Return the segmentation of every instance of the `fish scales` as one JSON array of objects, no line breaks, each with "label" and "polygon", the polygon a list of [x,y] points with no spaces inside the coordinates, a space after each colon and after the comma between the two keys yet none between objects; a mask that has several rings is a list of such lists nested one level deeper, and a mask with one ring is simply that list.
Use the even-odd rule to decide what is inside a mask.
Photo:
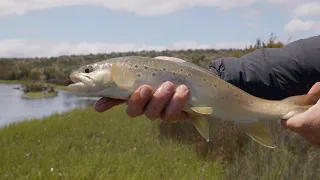
[{"label": "fish scales", "polygon": [[274,148],[275,144],[270,128],[261,121],[271,121],[289,118],[305,111],[319,99],[317,96],[309,95],[293,96],[280,101],[273,101],[260,98],[252,95],[221,79],[210,71],[193,64],[180,59],[181,61],[166,60],[158,58],[143,57],[137,56],[128,56],[109,59],[81,67],[70,75],[71,80],[75,83],[69,85],[69,90],[79,95],[86,96],[106,97],[127,100],[135,90],[142,85],[150,85],[154,91],[159,88],[162,83],[166,81],[171,81],[176,87],[182,84],[186,85],[190,91],[187,102],[183,110],[189,115],[189,119],[198,131],[205,139],[209,141],[209,125],[208,121],[217,121],[226,120],[235,122],[248,135],[253,139],[262,145],[269,148]]},{"label": "fish scales", "polygon": [[[164,81],[171,81],[176,87],[182,84],[186,85],[189,89],[190,93],[187,104],[192,105],[209,106],[216,107],[213,109],[214,115],[227,120],[238,120],[243,114],[247,114],[246,111],[255,112],[259,115],[264,114],[269,115],[270,109],[274,109],[277,102],[269,101],[255,97],[224,81],[208,70],[206,70],[190,63],[186,62],[183,63],[171,61],[165,61],[151,58],[141,57],[128,57],[124,58],[115,58],[111,60],[107,60],[106,62],[120,62],[128,64],[132,69],[134,73],[138,75],[136,83],[133,89],[135,89],[142,85],[146,84],[151,85],[155,91]],[[279,111],[278,115],[281,116],[283,112]],[[251,119],[249,117],[242,118],[245,120]],[[236,109],[231,107],[236,106]]]}]

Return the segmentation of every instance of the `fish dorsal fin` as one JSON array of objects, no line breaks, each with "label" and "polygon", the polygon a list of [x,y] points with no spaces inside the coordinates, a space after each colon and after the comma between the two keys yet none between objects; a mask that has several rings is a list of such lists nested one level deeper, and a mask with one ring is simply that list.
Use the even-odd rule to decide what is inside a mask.
[{"label": "fish dorsal fin", "polygon": [[271,130],[265,123],[257,121],[251,121],[253,122],[248,122],[238,123],[238,124],[244,132],[256,141],[262,145],[269,148],[274,148],[276,147],[273,136]]},{"label": "fish dorsal fin", "polygon": [[199,107],[195,106],[190,108],[192,109],[192,110],[197,113],[202,114],[212,114],[213,108],[211,107]]},{"label": "fish dorsal fin", "polygon": [[187,62],[184,60],[179,58],[166,56],[158,56],[153,58],[157,59],[164,60],[178,62]]},{"label": "fish dorsal fin", "polygon": [[209,132],[209,123],[208,121],[203,115],[195,113],[190,113],[189,115],[189,119],[192,123],[196,129],[200,134],[200,135],[206,139],[206,141],[208,141],[210,140],[209,135],[210,135]]},{"label": "fish dorsal fin", "polygon": [[132,87],[136,80],[136,76],[130,69],[126,64],[118,63],[113,63],[111,69],[111,79],[116,83],[119,88],[124,89],[128,89]]}]

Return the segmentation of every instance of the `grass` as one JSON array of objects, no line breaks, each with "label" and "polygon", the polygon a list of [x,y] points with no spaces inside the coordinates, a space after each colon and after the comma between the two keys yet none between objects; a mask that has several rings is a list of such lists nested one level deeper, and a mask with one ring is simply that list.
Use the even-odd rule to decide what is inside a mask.
[{"label": "grass", "polygon": [[[0,80],[0,84],[26,84],[30,82],[28,81],[12,80]],[[67,91],[67,86],[53,84],[51,83],[44,83],[44,85],[48,85],[56,89],[64,90]]]},{"label": "grass", "polygon": [[158,140],[159,130],[157,127],[158,122],[152,122],[142,117],[133,119],[129,119],[123,112],[123,106],[115,108],[109,112],[100,114],[95,112],[91,109],[83,110],[76,110],[61,115],[55,114],[41,121],[37,120],[22,122],[5,127],[0,132],[0,179],[96,179],[206,179],[221,179],[223,176],[222,166],[217,162],[207,162],[202,159],[187,145],[169,140]]},{"label": "grass", "polygon": [[245,180],[258,179],[266,180],[271,179],[295,179],[299,180],[320,179],[320,149],[310,146],[304,139],[288,130],[284,130],[278,123],[271,123],[275,133],[277,147],[273,149],[268,149],[253,141],[241,131],[231,124],[224,122],[217,128],[212,127],[211,142],[206,143],[189,123],[169,124],[150,121],[143,117],[131,119],[124,113],[124,106],[119,106],[105,113],[97,113],[91,108],[83,110],[77,109],[71,112],[59,115],[55,114],[43,120],[37,120],[21,122],[7,126],[0,130],[0,179],[140,179],[241,179]]},{"label": "grass", "polygon": [[34,99],[49,98],[56,97],[58,93],[59,92],[56,91],[47,93],[43,92],[28,92],[24,93],[23,97],[29,99]]}]

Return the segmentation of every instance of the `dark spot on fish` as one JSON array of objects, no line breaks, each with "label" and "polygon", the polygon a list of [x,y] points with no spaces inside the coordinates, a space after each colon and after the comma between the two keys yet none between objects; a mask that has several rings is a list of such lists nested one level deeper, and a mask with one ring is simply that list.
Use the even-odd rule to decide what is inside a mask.
[{"label": "dark spot on fish", "polygon": [[132,70],[132,68],[129,69]]},{"label": "dark spot on fish", "polygon": [[214,87],[217,88],[217,85],[215,84],[214,83]]},{"label": "dark spot on fish", "polygon": [[141,73],[140,75],[138,72],[137,77],[141,77]]},{"label": "dark spot on fish", "polygon": [[156,71],[157,73],[157,69],[153,69]]},{"label": "dark spot on fish", "polygon": [[206,81],[205,77],[204,79],[203,77],[203,81]]},{"label": "dark spot on fish", "polygon": [[250,104],[253,104],[253,102],[254,101],[250,100]]},{"label": "dark spot on fish", "polygon": [[239,94],[235,93],[234,94],[235,97],[239,97]]},{"label": "dark spot on fish", "polygon": [[144,69],[148,69],[147,65],[146,67],[145,65]]},{"label": "dark spot on fish", "polygon": [[183,71],[183,69],[180,69],[180,71]]},{"label": "dark spot on fish", "polygon": [[192,76],[190,72],[188,75],[188,76]]},{"label": "dark spot on fish", "polygon": [[175,75],[177,73],[173,72],[172,74]]},{"label": "dark spot on fish", "polygon": [[138,68],[138,65],[135,65],[135,68]]},{"label": "dark spot on fish", "polygon": [[112,86],[108,85],[107,87],[110,88]]},{"label": "dark spot on fish", "polygon": [[163,68],[163,71],[166,71],[166,68]]},{"label": "dark spot on fish", "polygon": [[157,73],[152,73],[152,76],[155,76],[156,74]]}]

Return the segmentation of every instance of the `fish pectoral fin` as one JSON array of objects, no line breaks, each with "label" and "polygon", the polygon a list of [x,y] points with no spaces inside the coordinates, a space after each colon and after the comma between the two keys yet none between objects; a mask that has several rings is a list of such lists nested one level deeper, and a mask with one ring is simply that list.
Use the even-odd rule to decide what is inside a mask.
[{"label": "fish pectoral fin", "polygon": [[132,87],[136,80],[136,76],[130,69],[126,64],[114,63],[111,68],[110,75],[111,73],[111,79],[116,83],[119,88],[124,89],[128,89]]},{"label": "fish pectoral fin", "polygon": [[253,139],[262,145],[269,148],[274,148],[276,147],[273,136],[271,130],[265,123],[257,121],[254,121],[252,122],[238,123],[238,124],[245,133]]},{"label": "fish pectoral fin", "polygon": [[212,114],[213,108],[211,107],[199,107],[193,106],[195,107],[191,107],[192,110],[197,113],[202,114]]},{"label": "fish pectoral fin", "polygon": [[203,115],[194,113],[190,113],[189,116],[190,120],[194,126],[201,135],[202,136],[208,141],[209,141],[209,123],[208,121]]}]

